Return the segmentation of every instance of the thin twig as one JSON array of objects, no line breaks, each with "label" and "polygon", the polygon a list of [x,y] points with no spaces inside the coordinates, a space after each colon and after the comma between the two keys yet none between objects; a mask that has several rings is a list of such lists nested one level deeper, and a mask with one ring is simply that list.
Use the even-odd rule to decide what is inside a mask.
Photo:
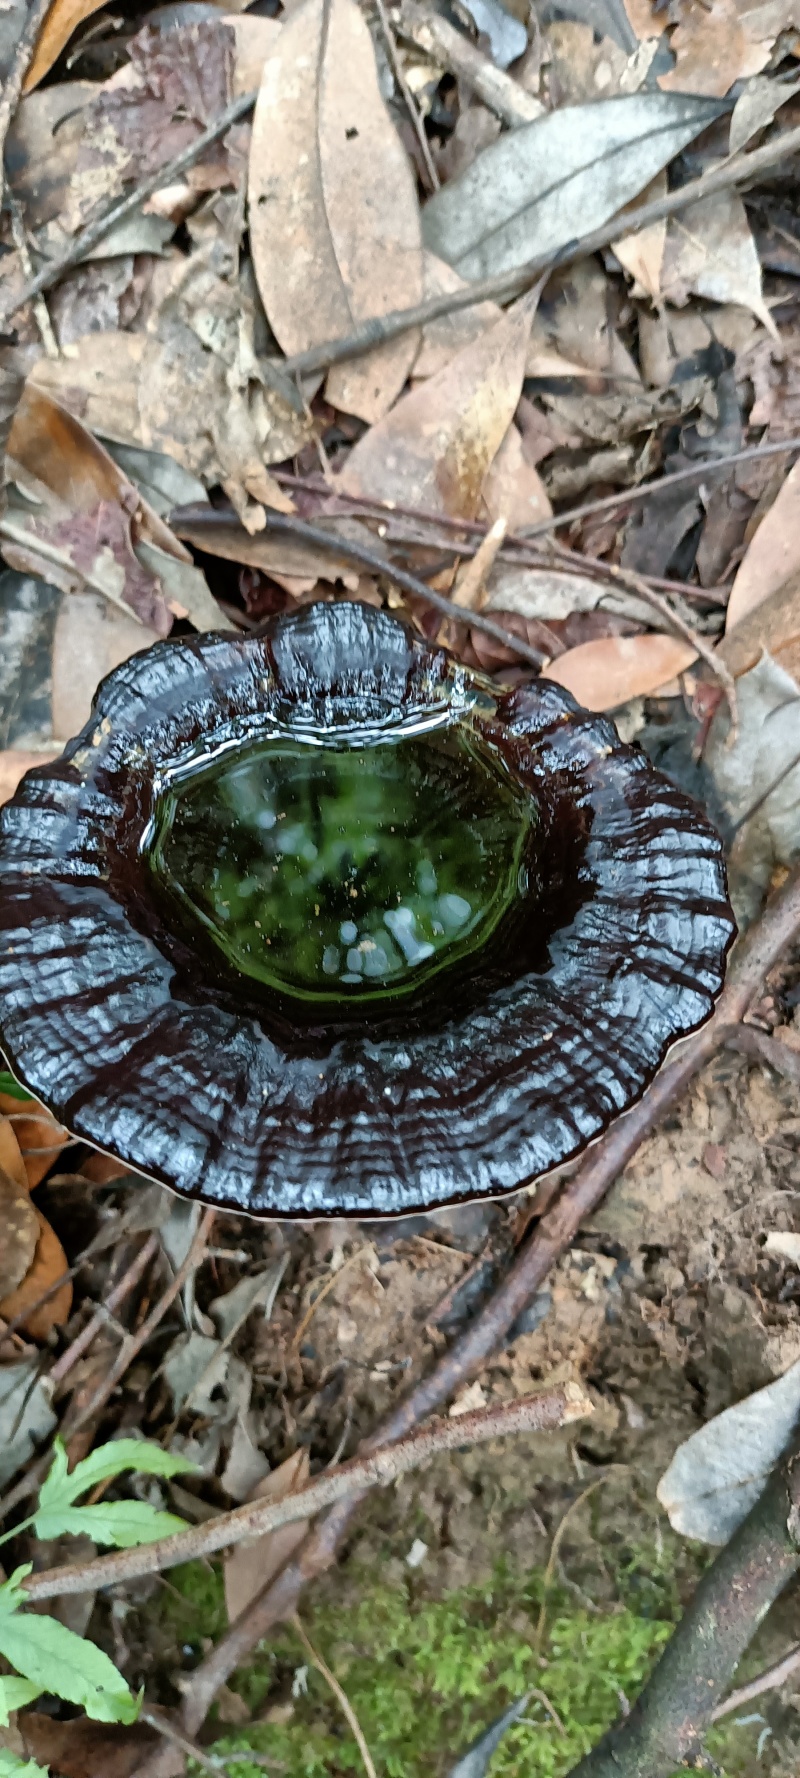
[{"label": "thin twig", "polygon": [[752,1025],[741,1024],[726,1034],[724,1041],[726,1047],[765,1062],[777,1072],[797,1086],[800,1086],[800,1053]]},{"label": "thin twig", "polygon": [[88,1562],[32,1574],[25,1583],[31,1600],[93,1591],[161,1572],[199,1557],[206,1558],[238,1544],[315,1515],[320,1510],[356,1491],[390,1484],[440,1453],[502,1437],[552,1430],[591,1413],[591,1404],[575,1384],[567,1384],[452,1419],[433,1422],[398,1442],[353,1458],[336,1468],[330,1468],[299,1489],[277,1501],[258,1499],[155,1543],[115,1552]]},{"label": "thin twig", "polygon": [[692,646],[709,667],[721,685],[729,710],[731,726],[731,739],[735,738],[738,727],[738,712],[735,681],[730,669],[714,647],[677,613],[662,595],[649,585],[643,577],[632,571],[613,564],[603,564],[611,582],[624,586],[647,602],[658,612],[671,628]]},{"label": "thin twig", "polygon": [[302,1624],[298,1614],[294,1614],[291,1623],[309,1659],[325,1680],[339,1704],[354,1737],[368,1778],[378,1778],[367,1743],[355,1712],[340,1684],[322,1657],[314,1648]]},{"label": "thin twig", "polygon": [[553,1536],[542,1583],[542,1595],[538,1617],[533,1639],[533,1647],[536,1653],[540,1655],[543,1645],[547,1614],[548,1599],[560,1547],[571,1519],[584,1503],[608,1480],[611,1475],[627,1468],[628,1466],[613,1464],[592,1482],[573,1500],[564,1513]]},{"label": "thin twig", "polygon": [[407,6],[401,15],[401,31],[439,65],[465,83],[502,122],[514,128],[536,120],[546,114],[544,105],[499,67],[447,19],[432,10]]},{"label": "thin twig", "polygon": [[103,1379],[95,1393],[71,1421],[69,1415],[61,1436],[71,1437],[102,1410],[133,1361],[147,1344],[187,1281],[202,1261],[217,1211],[206,1209],[183,1262],[147,1317],[136,1331],[125,1340],[107,1375]]},{"label": "thin twig", "polygon": [[[662,1117],[723,1042],[729,1028],[740,1023],[761,989],[763,979],[800,932],[800,869],[798,865],[745,937],[713,1016],[681,1045],[675,1057],[666,1063],[642,1099],[596,1141],[554,1205],[544,1215],[488,1303],[434,1367],[384,1421],[364,1447],[367,1451],[406,1437],[410,1429],[442,1406],[468,1379],[478,1373],[502,1343],[580,1227]],[[292,1615],[304,1587],[332,1565],[364,1494],[340,1502],[311,1530],[298,1551],[198,1667],[190,1680],[183,1706],[183,1719],[191,1734],[201,1726],[217,1692],[274,1624]],[[140,1778],[158,1778],[158,1766],[150,1763]]]},{"label": "thin twig", "polygon": [[135,1287],[159,1249],[159,1239],[157,1233],[151,1233],[124,1273],[84,1327],[52,1367],[48,1375],[48,1381],[52,1387],[59,1385],[90,1345],[96,1335],[104,1326],[108,1319]]},{"label": "thin twig", "polygon": [[396,82],[403,99],[418,142],[426,174],[429,191],[434,192],[440,188],[440,181],[418,106],[406,79],[392,29],[386,11],[384,0],[375,0],[377,12],[386,45],[388,56]]},{"label": "thin twig", "polygon": [[[61,254],[46,263],[32,279],[0,309],[0,329],[34,297],[57,284],[65,272],[81,262],[118,225],[133,215],[154,192],[178,179],[201,158],[206,149],[214,144],[225,132],[253,109],[258,95],[255,90],[233,100],[195,140],[156,171],[137,183],[128,195],[111,203],[77,233],[69,247]],[[6,95],[0,103],[0,130],[2,130],[2,108]],[[48,10],[51,0],[47,0],[43,12]],[[35,0],[40,8],[44,0]]]},{"label": "thin twig", "polygon": [[23,84],[31,62],[38,37],[54,0],[32,0],[21,33],[14,50],[11,66],[5,79],[0,97],[0,199],[2,198],[4,186],[4,161],[6,138],[18,104]]},{"label": "thin twig", "polygon": [[392,311],[358,324],[348,335],[325,342],[287,359],[282,366],[286,374],[306,376],[359,355],[430,321],[489,299],[510,298],[536,281],[541,275],[613,245],[623,228],[626,236],[662,220],[710,196],[748,182],[800,150],[800,126],[780,134],[759,149],[732,157],[694,180],[626,214],[623,222],[618,215],[589,233],[568,243],[557,254],[539,254],[515,268],[466,284],[463,289],[434,296],[408,308]]},{"label": "thin twig", "polygon": [[[280,515],[266,508],[266,530],[304,541],[346,560],[351,560],[392,581],[404,591],[424,601],[444,616],[470,628],[479,629],[539,671],[542,653],[531,647],[526,641],[483,613],[462,611],[450,598],[431,588],[421,579],[400,568],[377,551],[292,515]],[[169,522],[176,535],[197,536],[205,525],[245,532],[234,512],[199,505],[177,508],[170,515]]]},{"label": "thin twig", "polygon": [[730,1693],[724,1701],[716,1706],[711,1713],[710,1720],[713,1723],[746,1706],[767,1691],[780,1688],[795,1673],[800,1665],[800,1645],[796,1645],[781,1661],[763,1672],[747,1684]]}]

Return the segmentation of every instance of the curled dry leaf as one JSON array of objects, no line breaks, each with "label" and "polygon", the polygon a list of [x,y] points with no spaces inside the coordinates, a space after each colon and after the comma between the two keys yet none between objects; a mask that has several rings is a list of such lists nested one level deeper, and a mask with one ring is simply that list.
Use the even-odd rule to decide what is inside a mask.
[{"label": "curled dry leaf", "polygon": [[[20,495],[0,525],[12,523],[15,535],[5,532],[5,554],[13,564],[29,567],[68,593],[89,586],[158,635],[168,635],[175,614],[191,617],[199,629],[226,625],[201,573],[194,567],[189,553],[87,427],[47,392],[29,379],[22,394],[8,441],[7,472]],[[135,645],[141,647],[146,639],[140,635]],[[30,496],[39,503],[31,509]]]},{"label": "curled dry leaf", "polygon": [[[419,212],[412,170],[381,95],[370,32],[355,0],[306,0],[290,15],[265,63],[253,125],[249,180],[250,239],[257,280],[270,325],[287,355],[350,331],[357,322],[418,301],[423,293]],[[411,332],[329,373],[326,395],[333,405],[373,422],[386,412],[406,382],[419,339]]]},{"label": "curled dry leaf", "polygon": [[478,512],[487,474],[508,432],[520,396],[535,297],[524,298],[434,375],[400,399],[391,412],[356,442],[338,482],[347,493],[396,502],[451,516],[474,518]]},{"label": "curled dry leaf", "polygon": [[554,680],[570,691],[582,705],[593,711],[610,711],[634,697],[649,695],[688,669],[697,658],[696,651],[682,639],[662,634],[649,633],[631,637],[608,637],[586,643],[560,656],[543,670],[542,676]]},{"label": "curled dry leaf", "polygon": [[790,576],[800,572],[800,461],[790,470],[775,500],[761,521],[750,542],[736,575],[727,608],[726,631],[730,632],[740,621],[786,583]]},{"label": "curled dry leaf", "polygon": [[42,1304],[39,1299],[69,1270],[64,1250],[54,1230],[37,1208],[38,1236],[31,1263],[25,1276],[16,1288],[0,1300],[0,1315],[7,1321],[19,1318],[22,1331],[35,1340],[45,1340],[54,1327],[63,1326],[69,1316],[72,1303],[72,1284],[68,1279]]}]

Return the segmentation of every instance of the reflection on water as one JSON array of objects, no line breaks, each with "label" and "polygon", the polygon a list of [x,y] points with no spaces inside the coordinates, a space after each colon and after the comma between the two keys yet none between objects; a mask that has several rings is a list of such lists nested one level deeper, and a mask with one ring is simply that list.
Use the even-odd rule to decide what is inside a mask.
[{"label": "reflection on water", "polygon": [[500,761],[468,730],[449,726],[423,735],[378,734],[372,744],[346,745],[341,738],[317,737],[317,744],[281,738],[255,741],[214,764],[203,763],[160,797],[148,851],[151,867],[181,926],[188,930],[200,922],[228,963],[250,978],[296,996],[325,1002],[393,996],[418,986],[425,976],[479,948],[526,886],[526,853],[536,820],[535,806],[514,784]]}]

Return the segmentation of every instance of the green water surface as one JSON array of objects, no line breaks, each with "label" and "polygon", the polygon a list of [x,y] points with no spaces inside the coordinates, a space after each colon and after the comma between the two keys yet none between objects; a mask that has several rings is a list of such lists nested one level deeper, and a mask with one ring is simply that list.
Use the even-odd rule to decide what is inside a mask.
[{"label": "green water surface", "polygon": [[367,744],[337,737],[259,739],[215,761],[204,760],[168,787],[158,799],[148,850],[149,865],[187,937],[201,929],[229,965],[251,980],[298,998],[330,1003],[400,995],[416,988],[432,973],[478,952],[527,887],[528,861],[537,820],[535,803],[515,783],[498,756],[467,727],[450,725],[421,735],[383,731]]}]

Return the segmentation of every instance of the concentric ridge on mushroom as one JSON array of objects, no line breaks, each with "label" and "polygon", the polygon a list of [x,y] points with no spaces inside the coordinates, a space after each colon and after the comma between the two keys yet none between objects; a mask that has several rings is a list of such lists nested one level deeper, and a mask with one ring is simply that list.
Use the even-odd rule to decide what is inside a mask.
[{"label": "concentric ridge on mushroom", "polygon": [[277,619],[257,639],[213,635],[156,644],[102,682],[90,722],[58,761],[29,773],[0,819],[0,1041],[19,1078],[79,1136],[184,1194],[264,1217],[400,1214],[516,1189],[579,1151],[642,1093],[670,1045],[710,1014],[734,930],[719,839],[701,811],[604,720],[579,709],[569,694],[545,680],[506,691],[465,669],[382,611],[346,602],[316,605]]}]

